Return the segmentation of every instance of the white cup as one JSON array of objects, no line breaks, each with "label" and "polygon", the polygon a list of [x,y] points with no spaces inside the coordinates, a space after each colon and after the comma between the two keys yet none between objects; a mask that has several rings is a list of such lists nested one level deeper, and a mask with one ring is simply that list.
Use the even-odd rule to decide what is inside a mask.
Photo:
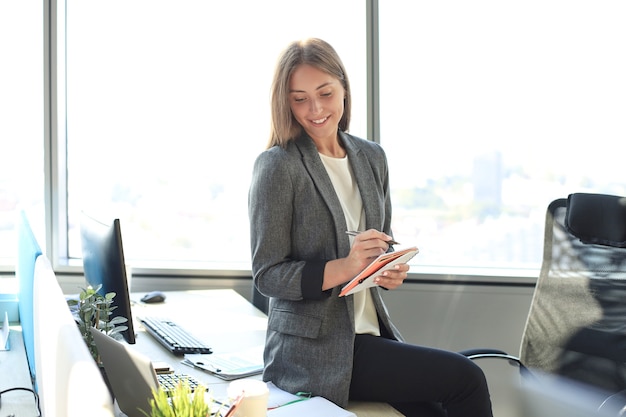
[{"label": "white cup", "polygon": [[259,380],[245,379],[233,381],[229,384],[227,392],[229,397],[233,400],[243,393],[243,398],[233,417],[266,417],[269,393],[269,390],[266,383]]}]

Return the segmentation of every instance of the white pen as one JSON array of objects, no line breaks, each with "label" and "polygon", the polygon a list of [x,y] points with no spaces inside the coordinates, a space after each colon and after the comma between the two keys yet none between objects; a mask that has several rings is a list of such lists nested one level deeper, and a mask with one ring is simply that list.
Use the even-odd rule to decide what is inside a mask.
[{"label": "white pen", "polygon": [[[363,232],[361,231],[346,231],[346,235],[347,234],[351,236],[355,236]],[[398,245],[401,243],[394,241],[396,240],[391,239],[391,240],[386,241],[387,244],[391,246],[392,245]]]}]

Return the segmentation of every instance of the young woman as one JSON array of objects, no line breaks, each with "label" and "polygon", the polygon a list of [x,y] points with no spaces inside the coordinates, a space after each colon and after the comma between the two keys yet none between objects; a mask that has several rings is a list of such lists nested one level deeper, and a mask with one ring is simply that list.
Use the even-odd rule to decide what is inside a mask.
[{"label": "young woman", "polygon": [[[392,239],[388,165],[384,151],[379,145],[348,134],[351,104],[350,86],[344,66],[332,47],[321,39],[308,39],[291,43],[280,56],[273,81],[271,102],[272,126],[268,148],[256,159],[249,196],[253,279],[257,289],[270,298],[268,327],[264,357],[265,361],[264,379],[289,392],[305,391],[322,396],[345,408],[349,399],[388,402],[407,416],[492,417],[490,398],[484,374],[472,361],[459,354],[405,343],[390,318],[377,287],[344,297],[338,297],[340,288],[376,257],[390,249],[388,241]],[[375,278],[381,287],[391,290],[401,286],[410,267],[403,263]],[[350,230],[364,231],[353,238],[345,232]]]}]

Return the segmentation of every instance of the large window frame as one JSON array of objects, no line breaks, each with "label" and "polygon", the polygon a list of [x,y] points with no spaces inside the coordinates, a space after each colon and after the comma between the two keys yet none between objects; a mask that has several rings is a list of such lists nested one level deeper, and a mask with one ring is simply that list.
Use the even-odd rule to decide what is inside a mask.
[{"label": "large window frame", "polygon": [[50,0],[45,2],[44,17],[44,101],[44,142],[45,176],[46,236],[47,255],[52,261],[53,267],[60,272],[77,272],[80,268],[70,266],[67,251],[67,182],[66,145],[65,83],[66,79],[65,70],[65,0]]},{"label": "large window frame", "polygon": [[[44,144],[46,177],[45,191],[46,213],[46,244],[48,256],[52,259],[55,270],[60,272],[81,273],[80,262],[69,258],[68,247],[67,155],[67,138],[65,92],[66,79],[65,72],[66,52],[65,48],[66,8],[65,0],[47,0],[45,4],[45,136]],[[373,141],[381,143],[380,111],[379,20],[379,0],[366,0],[366,11],[367,77],[367,138]],[[526,282],[536,276],[537,270],[511,269],[490,269],[486,270],[449,267],[444,266],[432,268],[413,268],[410,275],[412,279],[454,281],[459,280],[477,282],[507,281],[507,283]],[[229,269],[179,268],[164,269],[158,268],[143,268],[139,265],[133,265],[136,274],[149,276],[216,277],[249,276],[250,271]]]},{"label": "large window frame", "polygon": [[[62,274],[82,274],[81,260],[72,259],[69,253],[68,182],[67,148],[66,61],[66,30],[67,6],[65,0],[47,0],[46,4],[45,33],[45,133],[46,185],[46,240],[48,248],[47,254],[52,261],[54,270]],[[377,108],[371,103],[375,103],[377,81],[375,72],[377,56],[375,49],[377,44],[376,21],[377,0],[368,0],[365,7],[367,18],[366,26],[367,60],[367,136],[372,140],[377,141],[376,133]],[[203,266],[184,268],[177,266],[154,267],[133,264],[133,274],[138,276],[161,277],[250,277],[250,269],[208,269]]]}]

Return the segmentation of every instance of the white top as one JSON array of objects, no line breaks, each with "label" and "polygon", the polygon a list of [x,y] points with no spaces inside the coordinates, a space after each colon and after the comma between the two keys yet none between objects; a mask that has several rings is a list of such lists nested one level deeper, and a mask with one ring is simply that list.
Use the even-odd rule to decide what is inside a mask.
[{"label": "white top", "polygon": [[[347,157],[341,158],[333,158],[320,153],[321,159],[328,173],[335,190],[339,198],[346,220],[348,230],[363,230],[365,218],[361,196]],[[376,313],[375,308],[370,295],[370,291],[366,290],[354,294],[355,324],[355,332],[358,334],[369,334],[380,336],[380,330]],[[353,237],[350,238],[352,244]]]}]

